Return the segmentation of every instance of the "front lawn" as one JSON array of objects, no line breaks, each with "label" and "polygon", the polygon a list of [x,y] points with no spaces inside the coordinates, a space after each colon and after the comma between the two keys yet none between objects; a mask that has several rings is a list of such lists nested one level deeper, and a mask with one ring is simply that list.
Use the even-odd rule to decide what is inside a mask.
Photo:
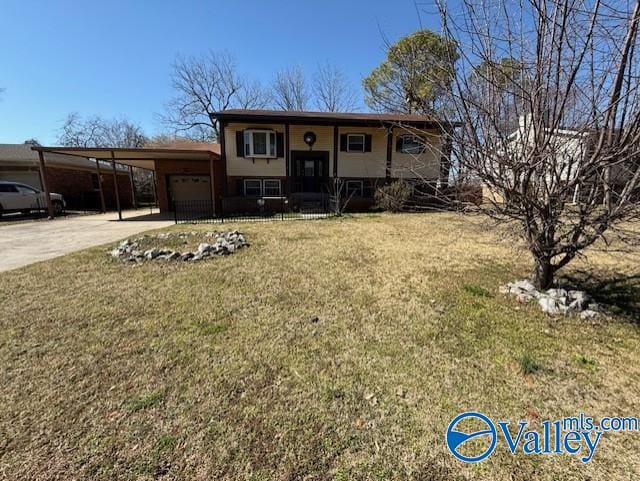
[{"label": "front lawn", "polygon": [[0,274],[0,476],[4,479],[244,479],[251,480],[350,479],[483,480],[633,479],[640,470],[640,433],[606,434],[589,464],[568,456],[512,456],[502,444],[486,461],[468,466],[451,457],[443,436],[450,420],[461,411],[478,410],[495,419],[539,421],[585,412],[593,416],[640,415],[640,336],[637,323],[640,255],[594,253],[567,271],[573,277],[588,269],[597,274],[591,286],[604,279],[619,279],[595,291],[619,300],[618,314],[605,322],[547,318],[535,306],[523,305],[498,293],[498,286],[528,274],[529,259],[503,231],[482,228],[478,218],[444,214],[374,215],[353,218],[208,226],[177,226],[173,230],[240,229],[252,245],[232,255],[194,263],[123,264],[108,258],[109,245]]}]

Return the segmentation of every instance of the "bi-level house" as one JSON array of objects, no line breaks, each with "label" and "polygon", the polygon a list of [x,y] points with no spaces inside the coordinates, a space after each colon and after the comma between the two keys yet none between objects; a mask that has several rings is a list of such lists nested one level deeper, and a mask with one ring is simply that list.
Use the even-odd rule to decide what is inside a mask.
[{"label": "bi-level house", "polygon": [[184,142],[180,144],[134,148],[33,147],[40,157],[41,170],[46,171],[53,156],[62,154],[101,160],[111,165],[114,173],[118,164],[153,171],[157,202],[162,212],[195,210],[214,215],[283,209],[297,210],[309,205],[327,203],[327,198],[349,198],[349,210],[365,210],[373,206],[375,189],[395,179],[403,179],[421,191],[425,186],[446,185],[449,174],[448,130],[456,126],[417,115],[362,113],[330,113],[253,110],[226,110],[212,115],[212,119],[220,125],[219,144]]},{"label": "bi-level house", "polygon": [[361,210],[372,206],[375,188],[394,179],[404,179],[415,185],[446,183],[449,173],[448,147],[445,134],[450,125],[418,115],[249,110],[228,110],[211,115],[220,125],[221,157],[225,178],[223,195],[226,209],[248,211],[258,197],[270,198],[285,197],[292,199],[320,199],[336,188],[334,179],[341,179],[343,195],[349,195],[351,209]]}]

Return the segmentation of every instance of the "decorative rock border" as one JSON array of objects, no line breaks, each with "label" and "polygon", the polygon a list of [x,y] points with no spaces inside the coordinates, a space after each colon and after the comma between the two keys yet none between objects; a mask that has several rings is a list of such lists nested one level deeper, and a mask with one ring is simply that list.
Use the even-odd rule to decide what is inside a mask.
[{"label": "decorative rock border", "polygon": [[[232,254],[239,249],[250,246],[243,234],[237,231],[225,232],[218,232],[214,231],[203,233],[195,232],[163,233],[153,236],[147,235],[133,239],[125,239],[110,252],[111,257],[126,262],[134,262],[139,263],[147,261],[198,261],[213,256],[220,256]],[[164,239],[175,237],[184,239],[198,235],[202,235],[207,238],[214,238],[212,243],[201,243],[195,251],[182,252],[170,249],[156,248],[144,250],[139,249],[140,242],[149,238]]]},{"label": "decorative rock border", "polygon": [[514,295],[519,302],[526,303],[536,300],[542,311],[550,315],[563,315],[568,316],[574,314],[579,314],[582,320],[586,320],[595,318],[601,315],[602,311],[601,307],[596,303],[592,301],[586,292],[567,288],[554,288],[543,291],[537,290],[533,284],[527,280],[520,280],[500,287],[499,291],[504,294]]}]

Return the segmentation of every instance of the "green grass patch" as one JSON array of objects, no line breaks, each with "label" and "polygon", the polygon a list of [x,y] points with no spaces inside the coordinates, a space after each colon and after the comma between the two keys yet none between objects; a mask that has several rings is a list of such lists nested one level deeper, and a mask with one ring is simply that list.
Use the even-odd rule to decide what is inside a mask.
[{"label": "green grass patch", "polygon": [[481,286],[474,284],[464,284],[464,291],[474,296],[481,297],[489,298],[493,296],[487,289]]},{"label": "green grass patch", "polygon": [[152,407],[159,403],[164,399],[165,395],[164,391],[155,390],[136,397],[131,398],[126,402],[127,407],[130,412],[135,412],[144,410]]}]

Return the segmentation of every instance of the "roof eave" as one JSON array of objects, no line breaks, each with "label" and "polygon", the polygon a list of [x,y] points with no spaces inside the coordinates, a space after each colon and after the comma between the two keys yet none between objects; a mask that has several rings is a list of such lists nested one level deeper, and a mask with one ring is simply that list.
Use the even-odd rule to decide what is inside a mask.
[{"label": "roof eave", "polygon": [[315,118],[307,116],[285,115],[262,115],[221,112],[215,112],[210,114],[211,119],[228,122],[232,121],[252,123],[261,123],[268,124],[272,123],[308,125],[339,126],[363,126],[374,127],[400,125],[404,125],[422,128],[449,128],[462,126],[460,122],[450,122],[427,120],[358,119],[348,118]]}]

